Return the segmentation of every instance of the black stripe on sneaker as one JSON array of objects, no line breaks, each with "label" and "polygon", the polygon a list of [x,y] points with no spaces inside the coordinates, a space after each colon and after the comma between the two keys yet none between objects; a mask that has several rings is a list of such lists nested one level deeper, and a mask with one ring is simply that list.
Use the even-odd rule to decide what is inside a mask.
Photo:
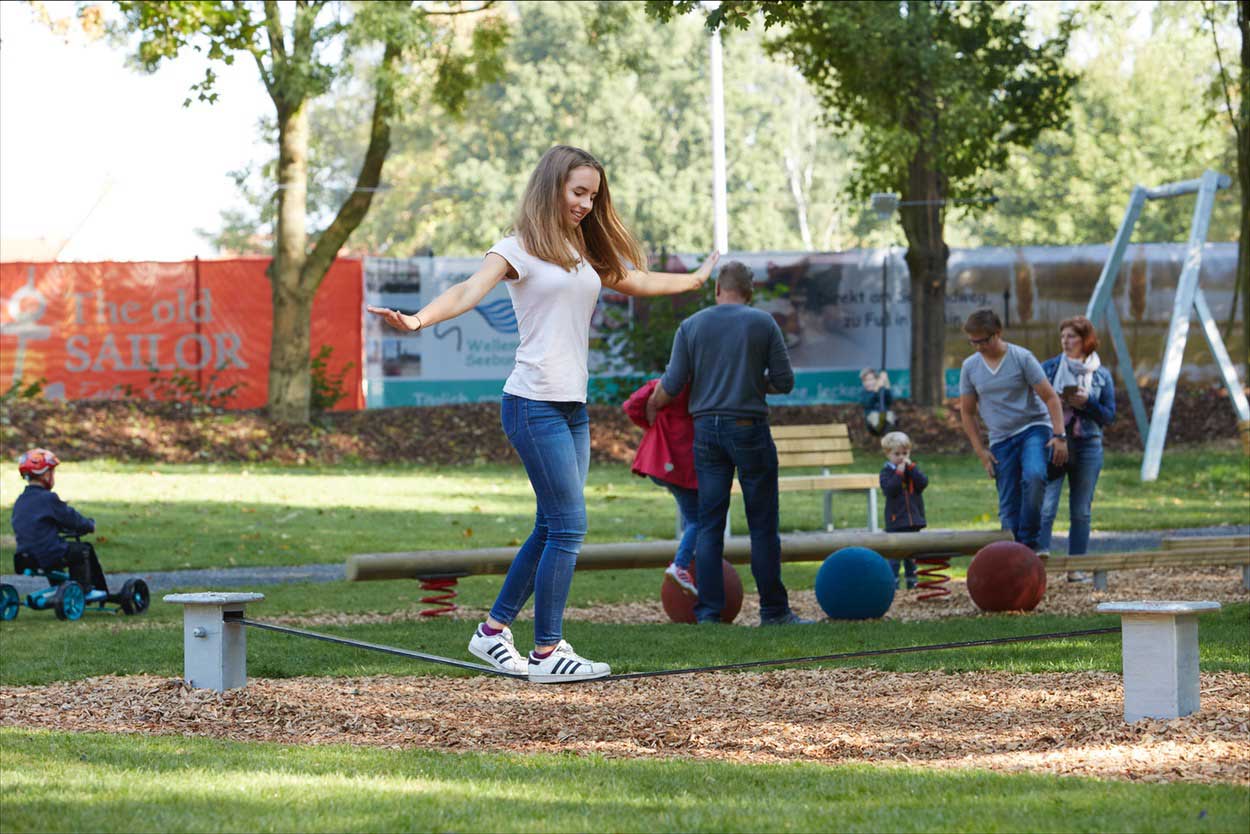
[{"label": "black stripe on sneaker", "polygon": [[506,647],[501,643],[497,643],[494,647],[489,650],[488,653],[497,660],[502,660],[508,653]]}]

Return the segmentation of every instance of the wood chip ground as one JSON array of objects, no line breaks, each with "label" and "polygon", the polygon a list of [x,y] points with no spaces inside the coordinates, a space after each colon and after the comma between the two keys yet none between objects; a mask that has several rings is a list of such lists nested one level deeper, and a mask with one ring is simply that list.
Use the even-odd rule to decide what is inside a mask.
[{"label": "wood chip ground", "polygon": [[1250,676],[1231,673],[1203,674],[1201,681],[1202,711],[1182,719],[1124,724],[1120,676],[1106,673],[1002,674],[892,673],[866,669],[711,674],[550,687],[496,678],[391,677],[254,680],[246,688],[221,694],[187,688],[181,680],[148,676],[104,677],[45,686],[0,688],[0,725],[76,731],[187,735],[235,740],[311,744],[343,743],[394,748],[414,747],[455,751],[570,752],[620,758],[695,758],[747,763],[800,761],[833,764],[862,763],[1077,775],[1116,780],[1250,784]]}]

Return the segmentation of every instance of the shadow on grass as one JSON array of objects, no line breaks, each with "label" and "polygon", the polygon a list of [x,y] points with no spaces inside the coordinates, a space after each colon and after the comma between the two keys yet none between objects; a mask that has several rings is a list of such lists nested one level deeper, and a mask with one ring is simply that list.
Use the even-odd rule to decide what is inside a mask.
[{"label": "shadow on grass", "polygon": [[[825,831],[1244,831],[1250,818],[1242,785],[1150,785],[1045,776],[807,764],[753,765],[687,760],[608,760],[595,757],[441,752],[325,746],[302,747],[191,738],[84,735],[7,730],[0,731],[6,789],[2,801],[6,831],[213,831],[228,830],[373,831],[479,830],[502,831]],[[65,785],[74,785],[74,802],[64,801]]]}]

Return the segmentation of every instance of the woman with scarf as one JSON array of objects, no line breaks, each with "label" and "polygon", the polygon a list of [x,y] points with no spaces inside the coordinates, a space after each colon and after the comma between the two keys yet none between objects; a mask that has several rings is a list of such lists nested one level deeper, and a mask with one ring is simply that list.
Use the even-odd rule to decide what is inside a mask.
[{"label": "woman with scarf", "polygon": [[[1107,369],[1102,366],[1097,352],[1098,338],[1093,324],[1083,316],[1075,316],[1060,323],[1061,354],[1042,363],[1043,370],[1061,399],[1064,423],[1069,445],[1069,455],[1065,470],[1048,482],[1044,497],[1038,551],[1047,554],[1065,478],[1069,483],[1070,530],[1068,551],[1070,556],[1087,554],[1091,525],[1091,508],[1095,487],[1103,462],[1102,432],[1115,418],[1116,408],[1113,379]],[[1089,581],[1085,572],[1069,572],[1068,581]]]}]

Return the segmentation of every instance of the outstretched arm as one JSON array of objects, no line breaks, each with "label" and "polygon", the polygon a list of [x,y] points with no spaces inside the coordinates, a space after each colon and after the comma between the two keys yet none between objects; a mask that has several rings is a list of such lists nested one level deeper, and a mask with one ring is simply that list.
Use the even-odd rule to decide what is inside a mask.
[{"label": "outstretched arm", "polygon": [[412,332],[456,317],[472,309],[508,274],[513,271],[506,259],[496,253],[492,252],[487,254],[481,267],[466,280],[450,287],[434,299],[416,314],[408,315],[392,309],[367,306],[368,312],[381,316],[386,324],[397,330]]},{"label": "outstretched arm", "polygon": [[719,252],[713,252],[694,273],[685,273],[649,272],[638,270],[630,270],[624,279],[609,287],[614,291],[633,296],[640,297],[671,295],[698,289],[705,283],[719,258]]}]

